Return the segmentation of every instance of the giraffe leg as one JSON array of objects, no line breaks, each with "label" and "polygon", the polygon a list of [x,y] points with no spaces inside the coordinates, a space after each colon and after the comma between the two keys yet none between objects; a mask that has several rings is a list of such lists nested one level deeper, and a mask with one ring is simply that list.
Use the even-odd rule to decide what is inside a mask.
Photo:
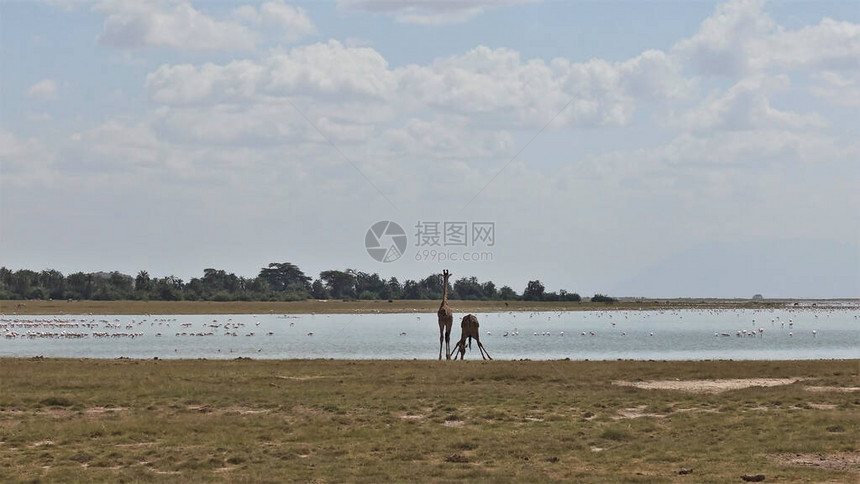
[{"label": "giraffe leg", "polygon": [[[451,359],[450,338],[450,329],[445,330],[445,335],[446,355],[446,359],[449,360]],[[441,358],[441,340],[440,342],[440,360]]]},{"label": "giraffe leg", "polygon": [[443,342],[444,337],[442,328],[440,328],[440,341],[439,360],[443,359],[442,358],[442,354]]},{"label": "giraffe leg", "polygon": [[486,353],[486,357],[490,360],[492,360],[492,358],[486,350],[482,344],[479,339],[477,340],[476,340],[483,359],[485,353]]}]

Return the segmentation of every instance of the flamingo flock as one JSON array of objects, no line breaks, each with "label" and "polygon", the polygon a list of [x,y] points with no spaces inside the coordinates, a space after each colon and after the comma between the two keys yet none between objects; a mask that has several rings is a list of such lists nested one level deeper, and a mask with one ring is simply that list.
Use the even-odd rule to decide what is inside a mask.
[{"label": "flamingo flock", "polygon": [[[29,317],[1,317],[0,322],[0,331],[5,339],[49,339],[124,338],[135,339],[145,335],[145,323],[149,323],[149,327],[159,329],[155,334],[156,338],[164,336],[163,332],[173,323],[182,330],[174,332],[176,337],[207,337],[215,335],[215,329],[224,328],[223,335],[236,337],[241,334],[247,337],[254,337],[257,332],[244,330],[246,323],[234,322],[231,318],[222,323],[215,319],[210,323],[202,323],[203,330],[192,331],[193,322],[185,322],[176,324],[177,318],[134,319],[124,324],[118,317],[113,320],[75,317],[67,318],[53,317],[49,318]],[[265,334],[272,337],[275,332],[269,331]],[[254,326],[259,326],[261,322],[257,321]]]}]

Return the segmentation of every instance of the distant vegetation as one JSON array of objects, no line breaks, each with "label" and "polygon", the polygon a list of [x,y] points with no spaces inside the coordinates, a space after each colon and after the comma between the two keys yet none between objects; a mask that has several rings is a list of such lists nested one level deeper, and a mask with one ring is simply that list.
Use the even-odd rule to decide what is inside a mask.
[{"label": "distant vegetation", "polygon": [[613,303],[617,302],[617,299],[601,294],[594,294],[596,295],[591,298],[591,302],[601,302],[609,304],[613,304]]},{"label": "distant vegetation", "polygon": [[[151,277],[147,271],[140,271],[135,277],[118,272],[76,273],[65,275],[56,270],[47,269],[40,272],[24,269],[14,271],[0,266],[0,299],[150,300],[173,301],[296,301],[310,299],[338,299],[351,300],[442,299],[442,278],[435,273],[419,280],[408,279],[402,282],[394,277],[386,279],[375,273],[367,273],[351,269],[322,271],[316,279],[308,276],[296,265],[285,262],[271,264],[261,269],[257,277],[247,278],[213,268],[204,269],[202,277],[196,277],[186,282],[174,276]],[[492,281],[480,282],[475,276],[456,279],[448,289],[450,299],[473,300],[580,301],[580,294],[563,290],[548,293],[540,280],[529,281],[521,295],[509,286],[498,287]]]}]

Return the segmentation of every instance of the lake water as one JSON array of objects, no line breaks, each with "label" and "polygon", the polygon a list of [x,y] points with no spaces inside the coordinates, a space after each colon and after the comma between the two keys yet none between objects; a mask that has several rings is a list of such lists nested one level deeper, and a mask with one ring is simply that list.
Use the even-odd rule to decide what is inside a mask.
[{"label": "lake water", "polygon": [[[320,358],[351,359],[438,359],[439,333],[435,314],[286,315],[84,315],[42,316],[3,315],[0,319],[0,357],[135,358],[224,358],[297,359]],[[742,360],[839,359],[860,357],[860,307],[757,310],[704,310],[478,313],[482,342],[494,359],[650,360],[684,360],[727,359]],[[460,338],[460,320],[456,314],[451,345]],[[476,344],[465,358],[481,359]]]}]

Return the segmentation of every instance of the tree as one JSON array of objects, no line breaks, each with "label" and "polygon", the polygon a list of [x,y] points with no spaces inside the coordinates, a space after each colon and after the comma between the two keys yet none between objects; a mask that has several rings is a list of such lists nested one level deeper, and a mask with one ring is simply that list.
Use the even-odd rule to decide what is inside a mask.
[{"label": "tree", "polygon": [[355,276],[347,272],[335,270],[331,270],[320,273],[320,277],[332,298],[350,298],[355,297]]},{"label": "tree", "polygon": [[420,284],[413,280],[406,280],[403,285],[402,297],[405,299],[415,300],[420,299],[426,299],[426,293]]},{"label": "tree", "polygon": [[514,300],[518,299],[518,295],[516,293],[511,287],[507,286],[503,286],[499,291],[499,298],[502,300]]},{"label": "tree", "polygon": [[11,290],[21,298],[30,298],[34,288],[38,286],[38,273],[31,270],[21,269],[13,273],[11,279]]},{"label": "tree", "polygon": [[201,283],[206,296],[210,296],[225,289],[225,280],[227,275],[226,271],[212,268],[205,268],[203,277],[201,279]]},{"label": "tree", "polygon": [[596,294],[591,298],[591,302],[602,302],[608,304],[612,304],[618,301],[614,298],[601,294],[597,293],[599,294]]},{"label": "tree", "polygon": [[320,279],[315,279],[312,284],[311,295],[312,298],[320,300],[328,299],[329,295],[323,283]]},{"label": "tree", "polygon": [[143,293],[147,293],[151,290],[152,286],[152,281],[147,271],[143,270],[136,275],[134,287],[136,292]]},{"label": "tree", "polygon": [[457,298],[467,300],[477,300],[484,299],[483,287],[478,281],[476,277],[472,276],[472,277],[458,279],[453,285],[453,289],[456,294]]},{"label": "tree", "polygon": [[[183,287],[183,298],[187,300],[193,300],[193,301],[205,299],[205,291],[203,285],[202,280],[198,278],[193,278]],[[153,284],[153,291],[154,289],[154,282]]]},{"label": "tree", "polygon": [[264,301],[273,300],[272,292],[267,281],[259,277],[254,278],[246,281],[245,285],[248,295],[249,300],[260,301]]},{"label": "tree", "polygon": [[386,299],[401,299],[403,295],[403,289],[396,277],[392,277],[386,282],[384,287],[380,295],[381,298]]},{"label": "tree", "polygon": [[497,300],[499,297],[495,284],[491,281],[488,281],[482,285],[482,291],[484,299],[493,300]]},{"label": "tree", "polygon": [[[423,298],[432,299],[441,299],[443,291],[442,277],[438,273],[434,273],[419,282],[419,284],[423,290]],[[449,281],[448,293],[451,295],[453,291]]]},{"label": "tree", "polygon": [[379,299],[385,288],[385,281],[381,279],[377,273],[370,274],[362,272],[358,272],[353,270],[347,270],[355,276],[355,293],[358,294],[360,299]]},{"label": "tree", "polygon": [[267,281],[272,290],[279,292],[286,291],[292,284],[300,284],[306,291],[311,292],[311,282],[312,278],[308,276],[295,265],[288,262],[282,263],[270,263],[267,268],[262,268],[260,272],[259,277]]},{"label": "tree", "polygon": [[49,298],[56,299],[62,299],[65,295],[66,283],[65,278],[61,272],[50,269],[45,269],[39,275],[39,283],[47,292]]},{"label": "tree", "polygon": [[109,292],[111,295],[111,299],[129,299],[133,292],[134,279],[130,276],[113,270],[110,274],[107,280],[109,287]]},{"label": "tree", "polygon": [[182,296],[182,292],[180,292],[181,281],[172,276],[153,280],[153,292],[158,300],[171,301],[181,300]]},{"label": "tree", "polygon": [[540,301],[544,299],[544,295],[545,287],[539,280],[529,281],[529,282],[523,294],[523,299],[530,301]]},{"label": "tree", "polygon": [[291,284],[287,288],[282,294],[282,299],[288,301],[295,301],[306,300],[310,295],[305,284],[297,282]]},{"label": "tree", "polygon": [[69,275],[66,279],[67,285],[67,297],[77,299],[91,299],[94,289],[94,278],[92,274],[86,274],[82,272],[78,272]]}]

